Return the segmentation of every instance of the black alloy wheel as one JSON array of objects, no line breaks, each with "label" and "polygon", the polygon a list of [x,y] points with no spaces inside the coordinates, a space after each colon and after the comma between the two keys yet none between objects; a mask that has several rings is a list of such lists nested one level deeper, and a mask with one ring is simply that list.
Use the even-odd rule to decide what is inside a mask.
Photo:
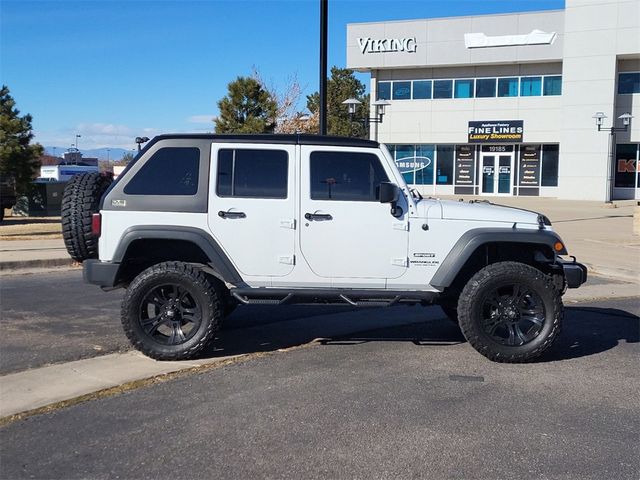
[{"label": "black alloy wheel", "polygon": [[149,357],[160,360],[179,360],[191,358],[207,346],[214,338],[221,325],[223,314],[223,303],[220,296],[204,272],[191,264],[174,261],[157,264],[148,268],[138,275],[128,287],[123,300],[121,314],[124,331],[134,347]]},{"label": "black alloy wheel", "polygon": [[466,284],[459,298],[457,311],[459,322],[463,335],[476,350],[493,361],[515,363],[528,362],[542,355],[555,341],[560,334],[563,317],[563,306],[560,292],[555,288],[553,280],[547,275],[532,266],[516,262],[499,262],[485,267],[476,273]]},{"label": "black alloy wheel", "polygon": [[156,286],[142,299],[139,315],[139,322],[145,333],[159,343],[167,345],[178,345],[187,341],[194,336],[202,322],[202,309],[196,300],[194,294],[190,292],[188,288],[174,283]]},{"label": "black alloy wheel", "polygon": [[546,315],[544,303],[538,294],[530,288],[521,284],[509,284],[495,289],[485,296],[482,308],[482,320],[485,333],[495,341],[501,344],[511,346],[521,346],[535,339],[541,332],[544,326]]}]

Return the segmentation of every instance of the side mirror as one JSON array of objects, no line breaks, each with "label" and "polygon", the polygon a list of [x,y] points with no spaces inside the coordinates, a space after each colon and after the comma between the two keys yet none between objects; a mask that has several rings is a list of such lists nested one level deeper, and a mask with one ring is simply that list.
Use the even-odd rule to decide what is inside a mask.
[{"label": "side mirror", "polygon": [[390,182],[382,182],[379,186],[379,199],[380,203],[397,203],[399,196],[399,188],[394,184]]},{"label": "side mirror", "polygon": [[379,197],[380,203],[387,203],[391,204],[391,209],[390,211],[391,215],[397,218],[403,216],[403,211],[401,207],[397,205],[400,193],[400,190],[398,186],[390,182],[382,182],[379,186]]}]

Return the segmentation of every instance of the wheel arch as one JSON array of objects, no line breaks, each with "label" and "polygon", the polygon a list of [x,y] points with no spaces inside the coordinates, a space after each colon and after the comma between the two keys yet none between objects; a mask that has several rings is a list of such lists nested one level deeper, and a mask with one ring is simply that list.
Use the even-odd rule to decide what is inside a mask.
[{"label": "wheel arch", "polygon": [[129,227],[123,234],[113,255],[112,262],[121,264],[117,274],[119,282],[126,282],[143,270],[154,264],[166,261],[178,261],[204,265],[203,270],[223,282],[227,282],[236,285],[244,283],[236,269],[220,246],[210,234],[199,228],[180,226],[149,226]]},{"label": "wheel arch", "polygon": [[[435,287],[443,290],[449,287],[466,283],[464,280],[469,278],[481,268],[489,264],[501,261],[518,261],[534,266],[546,263],[553,263],[557,254],[568,254],[560,237],[555,232],[547,230],[533,230],[494,228],[471,229],[461,236],[444,260],[434,275],[430,283]],[[562,249],[556,250],[555,246],[558,241],[562,244]]]}]

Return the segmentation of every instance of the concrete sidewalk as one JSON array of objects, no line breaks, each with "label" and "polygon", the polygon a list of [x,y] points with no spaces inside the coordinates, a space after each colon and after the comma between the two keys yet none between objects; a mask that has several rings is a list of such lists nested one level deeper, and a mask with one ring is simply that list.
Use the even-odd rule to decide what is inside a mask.
[{"label": "concrete sidewalk", "polygon": [[36,268],[59,267],[71,267],[76,264],[67,252],[64,243],[62,239],[40,239],[36,240],[0,240],[0,271],[22,271],[26,269]]}]

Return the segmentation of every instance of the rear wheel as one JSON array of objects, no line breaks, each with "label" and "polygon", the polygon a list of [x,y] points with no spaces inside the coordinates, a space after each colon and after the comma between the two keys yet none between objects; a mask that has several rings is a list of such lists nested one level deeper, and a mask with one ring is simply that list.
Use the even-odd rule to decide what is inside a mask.
[{"label": "rear wheel", "polygon": [[89,172],[76,175],[67,183],[64,190],[61,209],[62,232],[65,245],[70,256],[75,260],[81,262],[86,259],[98,257],[98,239],[92,234],[92,215],[98,212],[101,199],[103,195],[112,182],[110,177],[94,172]]},{"label": "rear wheel", "polygon": [[528,265],[515,262],[501,262],[484,267],[472,277],[462,291],[458,305],[458,315],[460,327],[465,337],[476,350],[493,361],[517,363],[530,361],[538,357],[552,345],[560,333],[563,316],[563,307],[561,296],[551,279],[538,270]]},{"label": "rear wheel", "polygon": [[165,262],[153,266],[140,273],[128,287],[122,305],[121,315],[124,331],[134,347],[149,357],[160,360],[181,360],[193,357],[211,342],[222,321],[223,313],[223,303],[203,272],[190,264],[179,262]]}]

